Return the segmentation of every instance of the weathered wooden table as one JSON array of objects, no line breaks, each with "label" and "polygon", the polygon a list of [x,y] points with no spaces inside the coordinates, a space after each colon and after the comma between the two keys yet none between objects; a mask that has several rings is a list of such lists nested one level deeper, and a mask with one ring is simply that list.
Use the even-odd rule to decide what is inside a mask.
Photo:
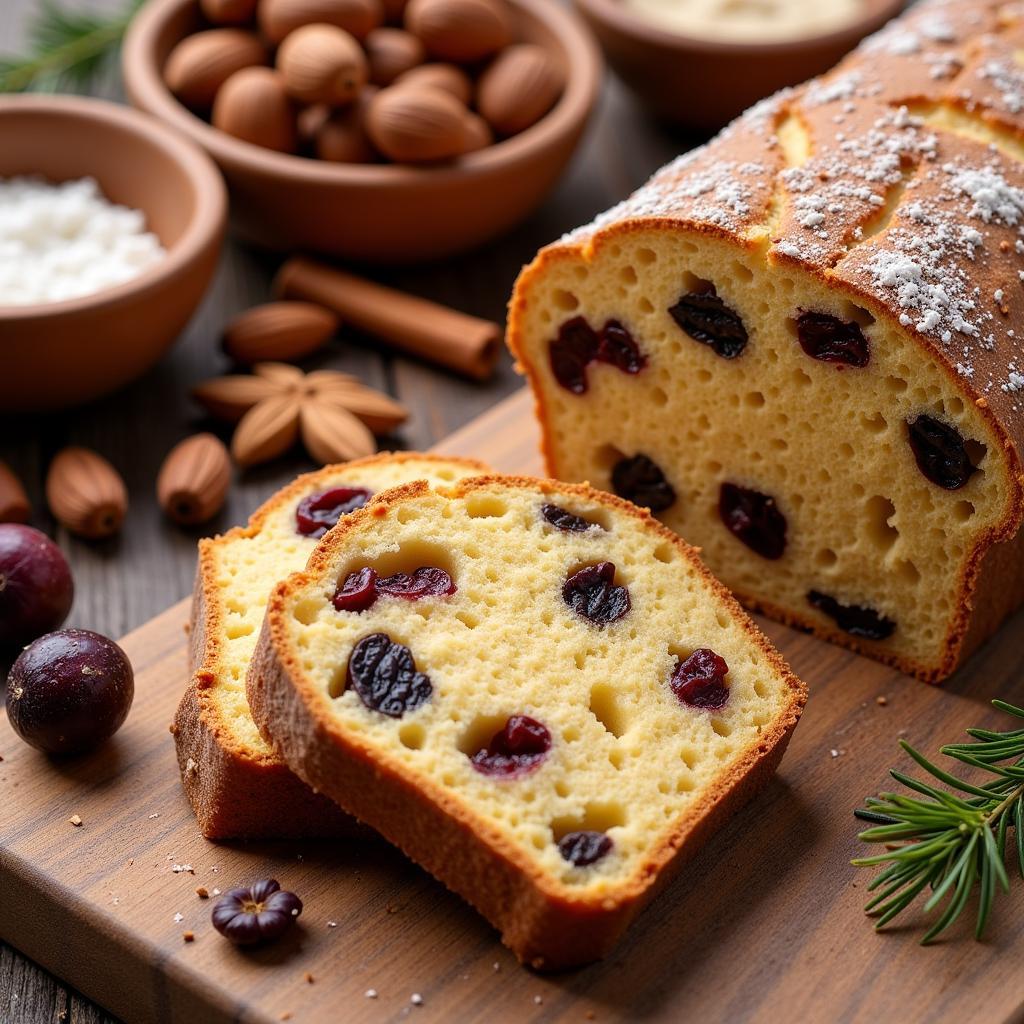
[{"label": "weathered wooden table", "polygon": [[[162,518],[154,497],[154,481],[162,459],[173,444],[196,430],[222,427],[207,422],[187,394],[194,382],[229,371],[218,344],[221,327],[229,315],[265,299],[278,259],[229,241],[211,291],[175,349],[147,376],[120,394],[68,414],[0,419],[0,454],[26,482],[35,506],[34,525],[51,533],[69,556],[76,580],[76,600],[68,623],[117,637],[144,622],[190,592],[198,531],[181,531]],[[376,278],[478,315],[501,321],[515,274],[540,246],[626,195],[670,156],[700,140],[669,136],[644,115],[613,81],[609,81],[584,143],[564,180],[540,211],[514,233],[473,254],[433,267],[372,272]],[[413,411],[409,422],[387,445],[413,449],[428,448],[520,385],[505,353],[490,384],[475,384],[387,352],[366,339],[345,332],[315,364],[345,370],[396,396]],[[117,539],[100,544],[79,542],[53,524],[42,497],[42,482],[50,456],[70,442],[103,452],[125,476],[132,502],[124,531]],[[55,1021],[89,1024],[112,1019],[9,947],[0,945],[0,1020],[5,1024],[36,1024]],[[244,519],[268,495],[309,464],[297,453],[237,477],[226,508],[205,532],[217,532]],[[0,0],[0,53],[21,51],[28,23],[40,0]],[[122,0],[72,0],[81,7],[116,8]],[[116,82],[109,82],[99,91],[116,96]]]}]

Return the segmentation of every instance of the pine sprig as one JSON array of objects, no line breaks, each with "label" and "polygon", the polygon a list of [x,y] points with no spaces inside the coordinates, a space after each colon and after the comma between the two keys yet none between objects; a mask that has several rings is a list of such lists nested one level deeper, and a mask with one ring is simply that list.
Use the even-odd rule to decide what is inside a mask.
[{"label": "pine sprig", "polygon": [[[992,776],[979,786],[950,774],[902,740],[900,744],[913,760],[948,790],[892,769],[891,776],[918,796],[887,792],[866,800],[866,807],[855,811],[856,816],[875,825],[857,836],[863,842],[885,844],[886,852],[852,861],[855,866],[884,866],[868,888],[875,894],[864,910],[878,916],[875,929],[881,929],[912,904],[925,889],[929,890],[924,911],[939,914],[922,939],[922,944],[930,943],[962,916],[976,887],[978,892],[975,938],[983,936],[997,893],[1011,888],[1005,861],[1010,854],[1024,879],[1024,728],[1005,732],[968,728],[972,742],[943,746],[940,753]],[[994,707],[1024,720],[1024,709],[995,699]],[[1014,835],[1011,851],[1008,841],[1011,829]]]},{"label": "pine sprig", "polygon": [[127,0],[126,8],[112,14],[65,9],[54,0],[42,0],[28,30],[28,52],[23,56],[0,57],[0,92],[43,91],[85,91],[113,61],[125,32],[142,0]]}]

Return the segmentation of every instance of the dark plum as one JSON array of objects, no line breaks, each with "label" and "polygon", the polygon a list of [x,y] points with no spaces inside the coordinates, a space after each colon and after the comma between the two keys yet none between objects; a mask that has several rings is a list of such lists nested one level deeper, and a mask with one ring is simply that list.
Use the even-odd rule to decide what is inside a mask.
[{"label": "dark plum", "polygon": [[613,841],[605,833],[597,831],[577,831],[566,834],[558,843],[558,849],[563,858],[578,867],[588,866],[601,859],[609,853],[613,846]]},{"label": "dark plum", "polygon": [[574,514],[559,506],[549,503],[541,506],[541,514],[548,523],[565,532],[585,532],[592,529],[600,530],[604,528],[601,525]]},{"label": "dark plum", "polygon": [[290,928],[303,910],[302,901],[293,893],[281,889],[279,883],[273,879],[262,879],[248,888],[229,889],[212,907],[211,918],[214,928],[236,945],[255,945],[276,939]]},{"label": "dark plum", "polygon": [[947,490],[956,490],[965,486],[977,469],[970,457],[965,439],[955,428],[923,413],[907,423],[909,439],[918,467],[930,481]]},{"label": "dark plum", "polygon": [[366,636],[356,644],[349,659],[347,670],[347,685],[354,689],[364,705],[390,717],[398,718],[418,708],[431,699],[432,685],[428,676],[416,670],[415,661],[409,648],[393,640],[383,632]]},{"label": "dark plum", "polygon": [[889,638],[896,629],[896,623],[873,609],[864,606],[843,604],[833,597],[816,590],[808,592],[807,598],[810,604],[834,620],[839,628],[853,636],[879,641]]},{"label": "dark plum", "polygon": [[27,647],[14,663],[7,680],[7,708],[12,727],[27,744],[51,754],[74,754],[93,749],[116,732],[127,716],[134,696],[133,668],[123,650],[111,640],[88,630],[68,629],[43,635]]},{"label": "dark plum", "polygon": [[337,524],[341,517],[365,505],[372,496],[372,492],[364,488],[354,487],[338,487],[321,492],[309,495],[300,502],[296,510],[296,529],[302,535],[317,539],[322,537]]},{"label": "dark plum", "polygon": [[0,647],[19,647],[62,625],[70,611],[75,592],[69,564],[59,547],[40,531],[21,524],[0,523]]},{"label": "dark plum", "polygon": [[615,567],[611,562],[603,562],[596,565],[585,567],[567,578],[563,586],[563,598],[573,611],[600,627],[619,619],[629,612],[631,605],[628,588],[614,583]]},{"label": "dark plum", "polygon": [[750,549],[767,559],[776,560],[783,556],[786,546],[787,522],[785,517],[779,510],[773,498],[760,492],[729,483],[723,483],[720,488],[719,507],[720,518],[728,530]]},{"label": "dark plum", "polygon": [[652,512],[662,511],[670,507],[676,501],[676,493],[657,464],[643,453],[619,460],[612,470],[612,485],[615,493],[641,507],[647,508]]},{"label": "dark plum", "polygon": [[470,759],[474,769],[483,774],[511,778],[527,774],[539,766],[551,748],[551,737],[547,728],[535,719],[524,715],[513,715],[508,718],[504,727],[493,735],[487,745],[472,755]]},{"label": "dark plum", "polygon": [[861,368],[867,366],[870,359],[869,343],[859,324],[842,320],[832,315],[818,312],[805,311],[800,313],[796,321],[798,340],[804,352],[816,360]]},{"label": "dark plum", "polygon": [[729,697],[729,689],[725,679],[729,671],[728,665],[722,657],[708,648],[698,648],[687,658],[678,660],[669,684],[673,692],[682,703],[702,709],[717,710],[724,706]]},{"label": "dark plum", "polygon": [[748,342],[748,333],[740,316],[723,302],[723,300],[712,290],[704,292],[694,292],[683,295],[668,311],[679,327],[698,342],[708,345],[720,358],[731,359],[741,356]]}]

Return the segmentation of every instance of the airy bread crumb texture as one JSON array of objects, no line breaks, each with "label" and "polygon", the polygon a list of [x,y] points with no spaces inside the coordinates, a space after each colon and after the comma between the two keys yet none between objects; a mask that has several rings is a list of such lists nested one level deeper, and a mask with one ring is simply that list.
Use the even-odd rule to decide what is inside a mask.
[{"label": "airy bread crumb texture", "polygon": [[[802,692],[777,655],[688,549],[644,514],[588,489],[557,491],[558,485],[486,480],[447,492],[381,497],[330,544],[326,541],[304,576],[292,577],[277,619],[289,652],[309,682],[308,710],[349,743],[399,772],[430,799],[455,794],[473,831],[534,865],[549,890],[590,902],[651,882],[650,858],[687,818],[695,819],[725,788],[736,763],[774,745],[797,714]],[[407,647],[434,687],[430,701],[396,719],[369,709],[345,682],[350,655],[361,638],[381,632]],[[369,565],[382,577],[430,565],[447,571],[458,588],[454,594],[411,601],[382,596],[365,612],[336,611],[331,598],[346,576]],[[539,768],[519,778],[498,778],[477,772],[470,760],[513,715],[528,715],[549,729],[553,746]],[[575,613],[562,597],[563,582],[578,570],[607,560],[615,565],[615,583],[628,588],[632,609],[617,621],[599,626]],[[728,662],[728,700],[718,711],[701,710],[682,703],[668,686],[675,665],[699,648],[711,648]],[[568,832],[602,831],[614,842],[610,853],[588,867],[576,867],[561,856],[557,844]],[[560,531],[540,514],[549,501],[598,525],[583,532]]]}]

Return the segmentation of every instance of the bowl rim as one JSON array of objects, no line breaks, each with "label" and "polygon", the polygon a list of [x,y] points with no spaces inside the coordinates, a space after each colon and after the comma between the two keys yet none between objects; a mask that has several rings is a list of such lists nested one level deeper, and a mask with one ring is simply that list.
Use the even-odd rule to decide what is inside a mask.
[{"label": "bowl rim", "polygon": [[686,52],[699,51],[722,56],[794,55],[812,48],[838,46],[858,41],[890,21],[906,8],[908,0],[866,0],[864,12],[853,20],[831,31],[793,38],[762,42],[720,40],[688,35],[671,30],[630,12],[620,0],[573,0],[574,5],[588,15],[622,35],[630,37],[646,45]]},{"label": "bowl rim", "polygon": [[603,62],[598,46],[577,13],[552,0],[507,0],[513,8],[522,8],[554,34],[567,57],[567,82],[557,103],[538,122],[518,134],[460,158],[456,163],[425,167],[396,164],[346,164],[275,152],[230,136],[209,124],[176,99],[165,85],[155,50],[157,39],[169,19],[198,0],[150,0],[136,16],[128,30],[122,50],[122,72],[129,101],[174,126],[205,148],[220,165],[303,184],[359,186],[370,189],[395,189],[424,184],[449,185],[469,180],[499,168],[506,169],[542,153],[552,142],[579,129],[595,105],[601,82]]},{"label": "bowl rim", "polygon": [[63,300],[22,305],[0,304],[0,322],[7,324],[60,318],[116,306],[127,297],[155,289],[197,259],[210,242],[225,231],[227,216],[227,194],[223,179],[215,164],[199,146],[150,115],[111,101],[79,96],[30,94],[0,97],[0,122],[9,113],[34,112],[43,117],[59,115],[84,119],[98,124],[118,126],[146,140],[169,162],[178,165],[193,183],[196,197],[195,208],[182,234],[158,262],[126,281],[86,295]]}]

